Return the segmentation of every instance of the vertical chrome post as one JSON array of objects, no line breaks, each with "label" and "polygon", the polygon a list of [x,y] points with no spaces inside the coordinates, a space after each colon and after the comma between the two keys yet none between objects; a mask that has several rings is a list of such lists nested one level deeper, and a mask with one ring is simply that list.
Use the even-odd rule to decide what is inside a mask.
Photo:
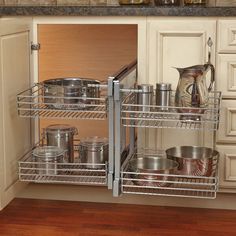
[{"label": "vertical chrome post", "polygon": [[118,80],[116,81],[114,81],[114,93],[115,113],[115,172],[113,190],[113,196],[117,196],[116,197],[120,195],[120,178],[121,160],[121,128],[120,130],[121,124],[121,118],[120,116],[121,112],[121,108],[120,89],[120,84]]},{"label": "vertical chrome post", "polygon": [[113,81],[114,77],[109,77],[108,80],[108,120],[109,138],[109,154],[108,173],[108,189],[112,189],[113,188],[113,184],[114,166],[114,125],[114,105],[113,92],[114,94],[113,85]]}]

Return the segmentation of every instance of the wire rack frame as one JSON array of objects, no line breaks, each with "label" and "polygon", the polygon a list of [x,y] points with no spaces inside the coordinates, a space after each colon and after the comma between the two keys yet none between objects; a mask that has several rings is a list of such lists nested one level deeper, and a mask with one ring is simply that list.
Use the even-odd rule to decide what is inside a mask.
[{"label": "wire rack frame", "polygon": [[[33,150],[26,154],[23,158],[18,161],[19,173],[19,180],[25,182],[44,183],[65,184],[84,185],[103,186],[107,186],[107,163],[102,164],[98,164],[80,163],[78,157],[76,158],[74,163],[64,163],[48,162],[44,162],[36,161],[33,155]],[[77,150],[77,147],[74,148]]]},{"label": "wire rack frame", "polygon": [[24,117],[34,117],[32,118],[41,117],[45,118],[78,119],[82,119],[103,120],[107,118],[108,106],[108,101],[106,93],[106,86],[101,86],[101,94],[99,98],[81,97],[74,97],[52,96],[45,96],[45,87],[41,84],[36,84],[28,89],[22,92],[17,95],[17,107],[19,116]]},{"label": "wire rack frame", "polygon": [[[137,96],[138,92],[134,90],[134,91],[131,90],[124,98],[122,104],[122,109],[121,113],[122,125],[129,127],[138,127],[161,128],[169,128],[192,129],[200,129],[217,130],[219,126],[219,117],[221,96],[221,92],[214,92],[210,93],[208,106],[204,108],[196,108],[168,106],[164,107],[153,105],[143,105],[137,104]],[[172,94],[172,100],[171,104],[174,104],[174,91]],[[155,102],[155,95],[153,100]]]},{"label": "wire rack frame", "polygon": [[[133,154],[129,160],[124,165],[121,172],[121,192],[123,193],[136,194],[147,195],[168,196],[177,197],[196,198],[215,199],[218,188],[218,158],[214,158],[213,169],[211,176],[193,176],[172,174],[168,174],[146,173],[130,171],[129,165],[130,161],[139,156],[143,156],[148,157],[149,155],[153,156],[153,151],[152,154],[147,154],[139,153]],[[158,157],[164,152],[158,152]]]}]

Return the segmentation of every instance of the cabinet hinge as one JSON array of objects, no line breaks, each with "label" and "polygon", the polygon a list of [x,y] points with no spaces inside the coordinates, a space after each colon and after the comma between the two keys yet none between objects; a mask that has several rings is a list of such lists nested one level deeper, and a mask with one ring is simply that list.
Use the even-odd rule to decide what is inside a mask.
[{"label": "cabinet hinge", "polygon": [[40,50],[41,45],[39,44],[41,43],[35,43],[37,44],[31,43],[31,51],[37,50],[36,51]]}]

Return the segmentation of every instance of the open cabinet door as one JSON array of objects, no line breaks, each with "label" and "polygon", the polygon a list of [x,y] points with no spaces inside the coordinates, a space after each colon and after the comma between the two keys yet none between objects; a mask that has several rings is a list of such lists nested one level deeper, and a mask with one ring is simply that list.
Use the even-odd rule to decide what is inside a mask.
[{"label": "open cabinet door", "polygon": [[25,184],[18,182],[18,161],[29,149],[31,145],[31,136],[30,119],[18,118],[16,102],[16,96],[20,91],[24,90],[30,86],[30,40],[31,18],[2,18],[0,21],[0,99],[0,209],[3,209],[16,195],[25,185]]}]

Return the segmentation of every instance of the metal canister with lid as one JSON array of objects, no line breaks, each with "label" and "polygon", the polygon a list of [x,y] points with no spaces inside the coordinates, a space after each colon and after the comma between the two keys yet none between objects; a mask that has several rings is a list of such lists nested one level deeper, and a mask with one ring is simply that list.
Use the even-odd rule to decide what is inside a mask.
[{"label": "metal canister with lid", "polygon": [[171,94],[171,84],[167,83],[157,83],[156,86],[156,105],[158,106],[158,110],[162,111],[166,111],[168,110],[168,106],[170,106]]},{"label": "metal canister with lid", "polygon": [[140,93],[139,91],[137,101],[139,105],[143,105],[144,106],[140,106],[139,109],[141,111],[147,112],[150,111],[150,105],[154,104],[153,103],[153,85],[147,84],[140,84],[142,85],[138,85],[138,90],[140,90]]},{"label": "metal canister with lid", "polygon": [[59,174],[59,169],[61,168],[58,168],[60,163],[63,163],[64,153],[65,155],[65,150],[61,148],[53,146],[44,146],[42,147],[36,147],[33,151],[33,155],[35,163],[36,163],[35,166],[36,173],[40,175],[55,175]]},{"label": "metal canister with lid", "polygon": [[65,158],[65,162],[68,162],[73,163],[74,161],[74,142],[73,144],[74,139],[74,135],[78,134],[78,132],[77,128],[66,124],[54,124],[56,125],[51,125],[46,128],[45,127],[44,134],[46,137],[48,147],[49,146],[56,146],[61,148],[65,150],[66,152]]},{"label": "metal canister with lid", "polygon": [[99,169],[103,168],[103,164],[107,161],[108,161],[108,157],[109,143],[107,138],[106,138],[95,136],[91,137],[87,137],[80,140],[79,150],[79,154],[81,163],[86,163],[88,164],[84,166],[87,168],[92,169]]}]

